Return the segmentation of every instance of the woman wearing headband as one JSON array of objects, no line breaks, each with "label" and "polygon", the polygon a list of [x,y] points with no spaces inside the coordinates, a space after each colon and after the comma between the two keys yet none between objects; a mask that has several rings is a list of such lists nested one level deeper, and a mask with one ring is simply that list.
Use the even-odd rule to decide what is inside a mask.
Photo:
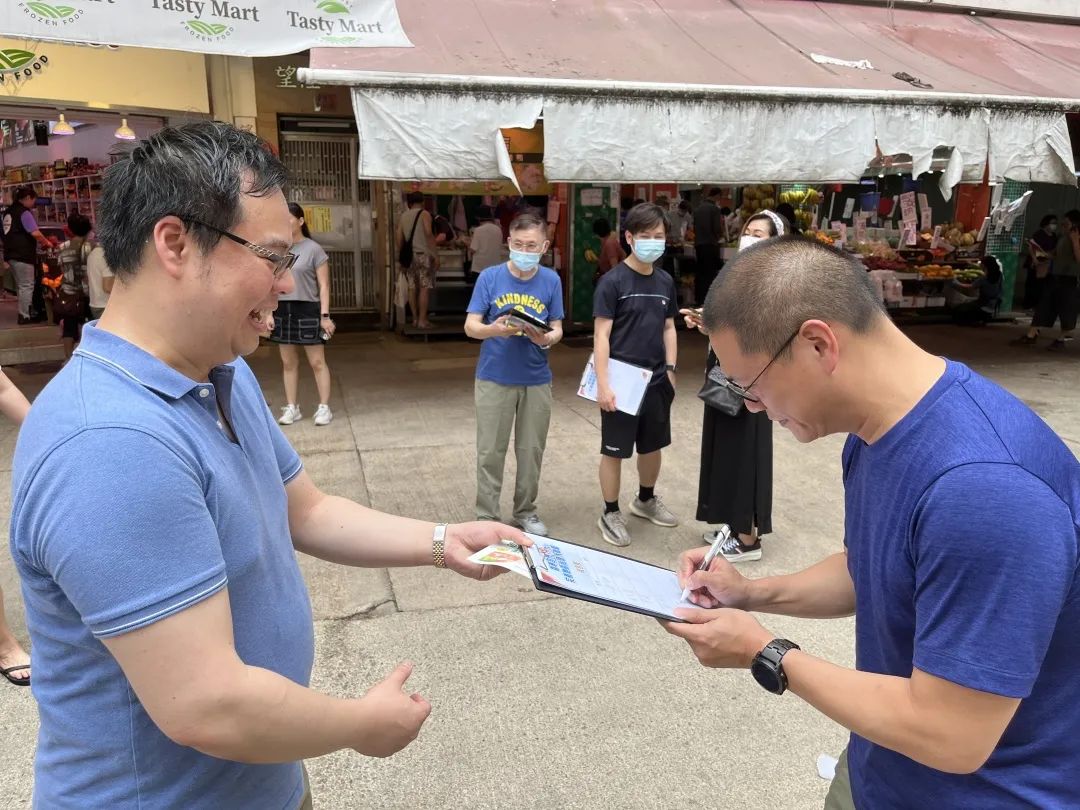
[{"label": "woman wearing headband", "polygon": [[[723,556],[732,563],[757,560],[762,556],[760,537],[771,532],[773,462],[772,453],[772,426],[766,412],[753,413],[742,407],[734,417],[705,403],[703,422],[697,520],[713,525],[724,523],[731,527],[733,535],[722,547]],[[788,231],[784,219],[770,209],[753,215],[745,222],[739,242],[739,250],[743,250],[764,239],[787,235]],[[704,332],[696,312],[686,310],[686,325]],[[706,374],[718,364],[711,348],[708,354]],[[710,530],[703,535],[704,542],[710,544],[715,540],[716,530]],[[723,272],[714,283],[722,283]]]}]

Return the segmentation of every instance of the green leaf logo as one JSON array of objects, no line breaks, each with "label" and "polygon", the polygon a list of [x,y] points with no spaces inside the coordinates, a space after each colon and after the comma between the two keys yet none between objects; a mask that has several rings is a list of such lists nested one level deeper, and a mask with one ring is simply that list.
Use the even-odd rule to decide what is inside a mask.
[{"label": "green leaf logo", "polygon": [[75,8],[68,6],[53,6],[43,2],[27,2],[26,6],[41,16],[52,19],[63,19],[69,17],[76,12]]},{"label": "green leaf logo", "polygon": [[350,8],[338,0],[321,0],[317,5],[317,8],[331,14],[335,14],[348,13]]},{"label": "green leaf logo", "polygon": [[185,24],[192,32],[208,37],[214,37],[219,36],[228,30],[228,26],[221,24],[211,24],[203,22],[199,20],[188,20]]},{"label": "green leaf logo", "polygon": [[34,59],[35,54],[28,51],[16,49],[0,49],[0,71],[5,71],[16,70]]}]

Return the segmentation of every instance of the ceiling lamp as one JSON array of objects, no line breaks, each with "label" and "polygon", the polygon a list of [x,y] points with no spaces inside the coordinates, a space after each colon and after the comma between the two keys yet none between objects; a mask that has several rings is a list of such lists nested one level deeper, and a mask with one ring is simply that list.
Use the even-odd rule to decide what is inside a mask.
[{"label": "ceiling lamp", "polygon": [[59,120],[52,129],[52,135],[64,136],[75,134],[75,129],[65,120],[65,116],[62,112],[59,116]]},{"label": "ceiling lamp", "polygon": [[126,117],[124,118],[120,127],[117,128],[114,133],[114,137],[119,140],[133,141],[137,139],[137,135],[134,130],[129,127]]}]

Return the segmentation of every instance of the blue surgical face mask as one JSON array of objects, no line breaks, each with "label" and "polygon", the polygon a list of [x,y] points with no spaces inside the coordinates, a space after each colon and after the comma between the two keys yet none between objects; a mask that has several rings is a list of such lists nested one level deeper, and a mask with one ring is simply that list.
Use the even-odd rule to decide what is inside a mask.
[{"label": "blue surgical face mask", "polygon": [[666,246],[666,240],[662,238],[656,239],[641,238],[634,240],[633,247],[634,255],[641,261],[647,264],[651,264],[661,258],[664,253]]},{"label": "blue surgical face mask", "polygon": [[527,272],[536,268],[539,264],[543,254],[539,253],[531,253],[510,249],[510,259],[518,269]]}]

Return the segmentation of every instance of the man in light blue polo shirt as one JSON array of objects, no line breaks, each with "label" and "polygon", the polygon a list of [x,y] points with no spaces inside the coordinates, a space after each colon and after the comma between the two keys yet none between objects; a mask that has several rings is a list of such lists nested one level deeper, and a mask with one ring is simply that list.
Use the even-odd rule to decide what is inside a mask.
[{"label": "man in light blue polo shirt", "polygon": [[345,749],[386,757],[414,740],[431,708],[423,698],[402,690],[412,667],[404,663],[360,699],[335,699],[307,688],[313,659],[312,614],[294,550],[347,565],[377,567],[434,564],[480,579],[494,572],[467,562],[470,553],[504,537],[525,540],[519,531],[495,524],[438,525],[389,516],[319,491],[273,420],[250,368],[237,357],[252,352],[270,328],[279,295],[291,290],[290,219],[281,190],[285,169],[258,138],[223,124],[202,122],[153,134],[106,171],[98,230],[118,282],[103,320],[86,328],[79,352],[39,396],[19,436],[14,468],[11,549],[22,581],[41,722],[35,767],[35,808],[208,808],[293,810],[312,805],[299,760]]}]

